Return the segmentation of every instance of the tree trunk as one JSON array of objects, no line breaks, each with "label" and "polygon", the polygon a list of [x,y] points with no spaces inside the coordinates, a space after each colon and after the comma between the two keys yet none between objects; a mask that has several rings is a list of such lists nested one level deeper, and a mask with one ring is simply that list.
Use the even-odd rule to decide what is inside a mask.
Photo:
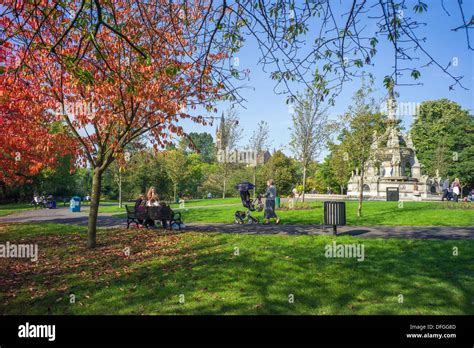
[{"label": "tree trunk", "polygon": [[119,171],[118,185],[119,191],[119,208],[122,208],[122,176],[120,170]]},{"label": "tree trunk", "polygon": [[2,189],[2,191],[1,189],[2,193],[1,199],[2,201],[5,200],[6,202],[7,195],[6,191],[6,187],[5,183],[1,182],[0,181],[0,185]]},{"label": "tree trunk", "polygon": [[92,194],[88,222],[88,235],[87,248],[94,248],[96,245],[96,230],[98,211],[99,207],[101,186],[102,172],[96,167],[93,174],[92,189]]},{"label": "tree trunk", "polygon": [[173,184],[173,201],[176,202],[177,194],[177,185],[175,184]]},{"label": "tree trunk", "polygon": [[226,179],[224,176],[223,187],[223,191],[222,198],[225,199],[226,189]]},{"label": "tree trunk", "polygon": [[340,185],[340,192],[342,196],[344,193],[344,185]]},{"label": "tree trunk", "polygon": [[306,181],[306,165],[303,165],[303,187],[302,198],[302,202],[306,201],[305,200]]},{"label": "tree trunk", "polygon": [[[222,198],[225,199],[226,197],[226,186],[228,170],[227,163],[228,162],[224,162],[224,167],[223,184],[223,191]],[[226,158],[228,157],[225,157],[225,161],[226,161]],[[227,156],[226,154],[224,155]]]},{"label": "tree trunk", "polygon": [[226,188],[227,172],[228,168],[227,167],[227,152],[228,151],[224,150],[224,167],[223,184],[223,189],[222,198],[225,199],[226,192]]},{"label": "tree trunk", "polygon": [[360,174],[359,189],[358,205],[357,216],[360,217],[362,216],[362,209],[363,193],[364,175],[364,170],[362,169]]}]

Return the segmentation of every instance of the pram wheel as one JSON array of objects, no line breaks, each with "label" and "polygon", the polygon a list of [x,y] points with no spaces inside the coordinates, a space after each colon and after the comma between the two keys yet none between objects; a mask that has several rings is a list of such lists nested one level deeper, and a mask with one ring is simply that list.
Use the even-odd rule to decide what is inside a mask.
[{"label": "pram wheel", "polygon": [[251,224],[258,224],[259,222],[258,218],[249,217],[248,222],[246,223]]}]

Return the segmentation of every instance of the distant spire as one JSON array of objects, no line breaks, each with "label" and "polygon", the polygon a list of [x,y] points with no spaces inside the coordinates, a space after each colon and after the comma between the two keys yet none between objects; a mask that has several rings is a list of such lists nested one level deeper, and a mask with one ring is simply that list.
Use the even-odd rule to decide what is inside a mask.
[{"label": "distant spire", "polygon": [[394,91],[393,86],[390,86],[389,89],[389,96],[387,101],[388,119],[388,120],[393,122],[396,121],[396,108],[397,108]]},{"label": "distant spire", "polygon": [[225,126],[225,123],[224,112],[222,112],[220,123],[220,129],[223,130]]}]

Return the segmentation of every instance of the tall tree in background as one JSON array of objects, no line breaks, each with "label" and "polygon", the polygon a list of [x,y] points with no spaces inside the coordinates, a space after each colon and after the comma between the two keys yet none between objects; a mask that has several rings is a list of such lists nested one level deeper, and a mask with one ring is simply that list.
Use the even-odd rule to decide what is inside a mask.
[{"label": "tall tree in background", "polygon": [[124,155],[119,157],[118,160],[114,161],[111,167],[113,174],[113,178],[118,188],[118,197],[119,207],[122,208],[123,199],[122,190],[123,178],[124,174],[127,170],[131,169],[130,166],[133,155],[134,156],[141,153],[145,149],[145,145],[139,140],[141,139],[137,139],[134,141],[129,143],[124,149]]},{"label": "tall tree in background", "polygon": [[323,105],[323,98],[321,94],[315,92],[311,89],[307,89],[304,95],[297,94],[297,102],[292,117],[293,125],[290,129],[291,132],[290,147],[292,151],[301,163],[303,171],[303,184],[302,200],[304,203],[305,197],[307,168],[310,161],[313,161],[317,155],[321,152],[325,143],[329,136],[328,119],[327,110]]},{"label": "tall tree in background", "polygon": [[257,128],[253,132],[251,137],[249,141],[249,148],[258,152],[259,153],[264,151],[268,149],[270,145],[269,135],[270,131],[268,123],[262,120],[257,124]]},{"label": "tall tree in background", "polygon": [[459,178],[463,186],[474,186],[474,116],[470,115],[468,110],[463,110],[460,105],[447,99],[422,102],[415,116],[411,131],[412,138],[416,149],[418,158],[423,165],[428,175],[433,176],[438,172],[442,177],[448,176]]},{"label": "tall tree in background", "polygon": [[173,190],[173,201],[177,202],[178,189],[181,187],[182,183],[186,181],[189,173],[188,159],[186,155],[183,151],[178,149],[168,150],[164,155],[164,163],[166,170],[166,172],[172,184]]},{"label": "tall tree in background", "polygon": [[293,159],[287,156],[282,151],[278,150],[272,154],[272,156],[264,166],[262,166],[258,173],[258,179],[259,187],[265,188],[266,180],[273,179],[279,195],[289,195],[300,179],[297,168],[297,162]]},{"label": "tall tree in background", "polygon": [[342,117],[341,123],[344,127],[342,131],[344,135],[342,146],[346,149],[350,149],[348,156],[354,167],[357,168],[360,176],[359,187],[358,208],[357,213],[358,217],[362,217],[362,208],[364,180],[365,171],[370,160],[372,160],[374,155],[371,146],[374,140],[375,131],[381,134],[380,130],[382,126],[382,115],[377,112],[376,102],[370,96],[372,92],[372,81],[368,85],[364,82],[361,88],[357,90],[353,98],[353,106],[349,107],[347,112]]},{"label": "tall tree in background", "polygon": [[264,156],[264,151],[268,150],[270,145],[269,134],[270,132],[268,122],[261,120],[257,125],[257,129],[253,133],[250,139],[249,144],[249,148],[257,152],[256,162],[253,168],[253,177],[254,191],[253,189],[254,195],[254,199],[258,189],[257,188],[257,184],[256,175],[258,160],[260,159],[259,156]]},{"label": "tall tree in background", "polygon": [[200,133],[194,132],[189,133],[187,138],[183,138],[185,145],[186,149],[190,149],[192,152],[196,152],[199,154],[199,158],[204,162],[209,163],[214,162],[216,153],[214,141],[212,135],[206,132]]},{"label": "tall tree in background", "polygon": [[333,180],[336,182],[339,187],[341,195],[343,194],[350,176],[351,170],[349,159],[349,155],[350,149],[345,149],[344,143],[340,144],[329,143],[328,146],[330,152],[329,165]]}]

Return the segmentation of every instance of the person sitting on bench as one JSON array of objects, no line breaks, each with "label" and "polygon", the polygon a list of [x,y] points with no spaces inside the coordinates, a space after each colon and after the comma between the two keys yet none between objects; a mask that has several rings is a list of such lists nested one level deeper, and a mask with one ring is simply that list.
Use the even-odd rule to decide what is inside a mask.
[{"label": "person sitting on bench", "polygon": [[[140,194],[138,198],[135,202],[135,212],[136,216],[145,216],[146,214],[146,202],[145,198],[143,194]],[[144,224],[144,220],[140,218],[137,218],[138,223],[141,225],[143,225]]]},{"label": "person sitting on bench", "polygon": [[[151,199],[147,201],[147,206],[150,207],[161,207],[166,206],[166,203],[162,202],[160,202],[159,197],[155,194],[153,195],[152,195]],[[151,219],[149,219],[145,222],[150,226],[155,227],[155,222]],[[167,227],[167,222],[164,218],[163,220],[161,220],[162,227],[165,228]]]}]

